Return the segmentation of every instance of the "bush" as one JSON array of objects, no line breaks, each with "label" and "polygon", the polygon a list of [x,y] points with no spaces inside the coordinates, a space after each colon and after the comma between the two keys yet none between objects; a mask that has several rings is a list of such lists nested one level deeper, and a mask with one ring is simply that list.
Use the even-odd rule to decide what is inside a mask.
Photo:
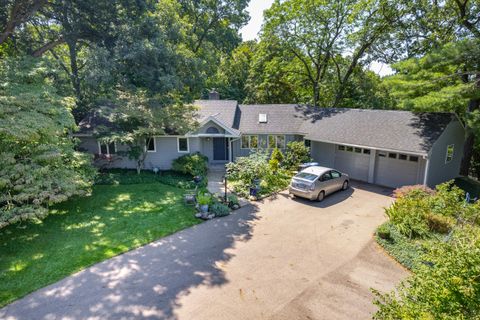
[{"label": "bush", "polygon": [[427,235],[429,231],[429,228],[426,220],[426,216],[429,212],[429,209],[424,198],[417,198],[406,196],[398,199],[388,208],[385,211],[390,220],[402,234],[410,238],[419,237],[423,237]]},{"label": "bush", "polygon": [[394,198],[400,198],[408,196],[413,197],[433,195],[435,191],[426,186],[422,185],[410,185],[408,186],[404,186],[400,188],[394,189],[393,194]]},{"label": "bush", "polygon": [[280,149],[276,148],[275,148],[272,153],[269,161],[269,165],[270,169],[274,172],[277,172],[284,159],[284,157]]},{"label": "bush", "polygon": [[228,206],[231,208],[236,205],[239,205],[239,201],[237,196],[234,194],[229,194],[227,197]]},{"label": "bush", "polygon": [[301,141],[293,141],[288,143],[285,154],[285,158],[283,164],[284,167],[291,170],[296,170],[300,164],[312,161],[310,154],[310,149]]},{"label": "bush", "polygon": [[376,232],[378,237],[385,240],[390,240],[391,238],[390,229],[388,224],[382,224],[377,230]]},{"label": "bush", "polygon": [[216,217],[221,217],[229,215],[230,211],[229,207],[219,202],[217,202],[213,204],[210,209],[210,212],[214,213]]},{"label": "bush", "polygon": [[254,179],[259,179],[261,188],[258,196],[265,196],[284,189],[288,186],[291,177],[288,173],[280,169],[276,172],[274,172],[269,165],[267,152],[260,150],[247,157],[243,157],[237,158],[236,162],[227,164],[227,168],[228,178],[232,186],[236,193],[242,196],[249,196],[249,189],[252,185]]},{"label": "bush", "polygon": [[480,231],[478,227],[465,226],[455,231],[449,241],[445,242],[440,241],[429,247],[427,252],[422,258],[426,263],[420,265],[415,269],[415,273],[405,281],[392,293],[384,294],[374,291],[377,297],[375,304],[380,308],[374,316],[375,319],[480,319],[480,283],[479,279],[480,269]]},{"label": "bush", "polygon": [[268,154],[264,151],[259,150],[246,157],[238,157],[235,162],[229,163],[226,165],[229,178],[233,180],[240,181],[249,187],[253,182],[254,179],[262,179],[269,172],[268,159]]},{"label": "bush", "polygon": [[212,196],[208,193],[198,193],[197,196],[197,203],[200,205],[210,205],[212,202]]},{"label": "bush", "polygon": [[440,215],[434,214],[429,214],[426,216],[427,224],[428,226],[431,231],[443,234],[449,233],[453,227],[455,223],[454,219]]},{"label": "bush", "polygon": [[188,174],[192,176],[200,176],[205,177],[207,173],[208,167],[208,157],[205,156],[197,152],[198,153],[188,154],[184,155],[172,161],[172,169],[175,171],[180,172],[184,174]]}]

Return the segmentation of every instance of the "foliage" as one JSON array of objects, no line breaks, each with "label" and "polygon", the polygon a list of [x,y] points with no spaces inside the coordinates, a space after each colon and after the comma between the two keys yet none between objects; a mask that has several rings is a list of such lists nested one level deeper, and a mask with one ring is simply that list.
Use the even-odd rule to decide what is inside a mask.
[{"label": "foliage", "polygon": [[197,153],[189,154],[184,155],[176,159],[172,163],[172,170],[180,172],[184,174],[189,174],[192,176],[200,176],[205,177],[207,173],[208,167],[208,157],[205,156],[198,152]]},{"label": "foliage", "polygon": [[110,169],[102,171],[98,174],[95,180],[95,185],[126,185],[137,184],[160,183],[183,189],[191,189],[195,188],[195,184],[191,176],[172,171],[161,171],[156,174],[153,172],[144,170],[138,175],[135,170],[123,169]]},{"label": "foliage", "polygon": [[277,60],[281,66],[282,60],[288,62],[281,70],[285,75],[286,80],[295,79],[298,88],[307,88],[308,100],[301,102],[313,104],[315,106],[335,106],[340,103],[353,74],[362,72],[361,60],[366,59],[374,53],[376,44],[389,35],[388,31],[394,27],[396,13],[386,1],[356,1],[289,0],[274,2],[271,8],[265,11],[265,20],[262,30],[261,42],[271,43],[278,49],[277,53],[283,55]]},{"label": "foliage", "polygon": [[211,194],[207,193],[198,193],[197,196],[197,201],[199,205],[209,205],[211,204],[213,200]]},{"label": "foliage", "polygon": [[234,194],[228,194],[227,197],[228,206],[231,208],[235,206],[235,205],[239,205],[239,201],[237,196]]},{"label": "foliage", "polygon": [[424,238],[432,231],[443,233],[449,232],[453,226],[455,219],[463,219],[470,220],[475,219],[478,214],[476,211],[478,204],[466,204],[464,200],[464,192],[450,181],[437,186],[434,193],[431,189],[420,186],[416,186],[404,187],[394,192],[397,199],[390,207],[386,209],[386,213],[390,220],[402,234],[410,238],[417,237]]},{"label": "foliage", "polygon": [[241,157],[237,158],[235,163],[231,163],[227,164],[227,168],[228,178],[235,191],[242,196],[248,196],[250,187],[252,188],[253,180],[257,179],[261,181],[259,196],[269,195],[284,189],[288,186],[291,177],[290,173],[283,170],[273,171],[271,167],[269,166],[268,155],[266,151],[259,150],[251,154],[247,157]]},{"label": "foliage", "polygon": [[312,161],[310,154],[310,148],[306,146],[303,142],[299,141],[292,141],[287,144],[285,154],[284,167],[293,170],[297,170],[300,164],[305,163]]},{"label": "foliage", "polygon": [[0,76],[2,80],[0,90],[0,228],[19,221],[44,218],[48,213],[48,206],[64,201],[74,195],[86,195],[89,191],[94,173],[88,156],[74,151],[74,141],[67,135],[76,128],[70,111],[71,99],[61,97],[51,85],[50,76],[43,61],[38,59],[5,59],[0,62]]},{"label": "foliage", "polygon": [[408,238],[398,231],[395,225],[390,222],[386,222],[377,228],[376,235],[376,241],[393,257],[404,266],[411,270],[415,269],[417,265],[422,264],[422,257],[425,251],[424,246],[419,240]]},{"label": "foliage", "polygon": [[479,300],[480,302],[480,282],[478,278],[480,271],[480,231],[478,227],[465,226],[455,231],[449,241],[443,242],[437,242],[429,247],[423,258],[427,263],[418,265],[415,269],[415,273],[400,285],[394,293],[382,294],[376,292],[377,298],[375,304],[380,308],[373,318],[378,319],[478,319],[480,315]]},{"label": "foliage", "polygon": [[269,164],[270,169],[274,172],[277,172],[279,168],[282,164],[284,160],[284,158],[283,154],[280,149],[276,148],[274,148],[270,157]]},{"label": "foliage", "polygon": [[266,151],[262,150],[258,150],[246,157],[240,157],[236,158],[235,162],[228,163],[226,166],[229,179],[233,180],[242,181],[246,185],[250,186],[254,179],[261,179],[269,172],[268,159],[268,155]]},{"label": "foliage", "polygon": [[24,223],[20,229],[17,225],[8,226],[0,230],[1,257],[0,262],[0,307],[33,291],[55,282],[86,267],[133,249],[180,230],[199,223],[198,219],[194,218],[192,207],[184,205],[182,190],[161,184],[150,184],[94,186],[92,196],[73,198],[50,209],[50,215],[40,223]]},{"label": "foliage", "polygon": [[228,206],[219,202],[214,202],[216,203],[213,203],[209,210],[210,212],[214,213],[216,217],[221,217],[226,216],[230,214],[230,210]]}]

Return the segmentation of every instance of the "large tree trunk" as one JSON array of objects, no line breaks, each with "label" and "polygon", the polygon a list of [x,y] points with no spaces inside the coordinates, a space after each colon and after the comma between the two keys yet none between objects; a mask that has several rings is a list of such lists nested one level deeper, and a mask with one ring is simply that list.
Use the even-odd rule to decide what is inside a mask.
[{"label": "large tree trunk", "polygon": [[77,44],[75,39],[69,39],[66,41],[69,49],[70,67],[71,71],[70,76],[73,89],[74,89],[75,95],[77,99],[77,103],[79,103],[82,99],[81,89],[80,84],[79,71],[77,59]]}]

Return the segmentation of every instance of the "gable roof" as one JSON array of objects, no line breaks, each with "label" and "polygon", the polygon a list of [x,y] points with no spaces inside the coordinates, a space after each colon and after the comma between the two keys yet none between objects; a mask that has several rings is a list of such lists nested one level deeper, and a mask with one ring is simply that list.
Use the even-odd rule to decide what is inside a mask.
[{"label": "gable roof", "polygon": [[[287,104],[239,105],[234,109],[232,100],[224,104],[222,99],[205,103],[205,110],[203,104],[198,104],[205,113],[219,112],[219,116],[228,118],[242,134],[294,134],[303,135],[307,139],[334,143],[355,145],[381,149],[395,150],[418,154],[426,155],[450,122],[457,119],[453,113],[415,113],[408,111],[367,109],[329,108],[315,108],[303,105]],[[267,123],[260,123],[258,114],[267,114]]]},{"label": "gable roof", "polygon": [[300,129],[306,133],[305,138],[327,142],[342,143],[384,149],[389,149],[426,155],[451,121],[457,119],[453,113],[415,113],[408,111],[380,110],[366,109],[303,109],[300,115],[304,120]]}]

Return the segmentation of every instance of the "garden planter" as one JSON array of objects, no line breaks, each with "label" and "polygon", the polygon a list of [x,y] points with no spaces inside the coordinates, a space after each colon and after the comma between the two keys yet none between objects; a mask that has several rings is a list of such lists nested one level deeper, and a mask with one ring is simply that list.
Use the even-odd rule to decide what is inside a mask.
[{"label": "garden planter", "polygon": [[200,205],[199,207],[201,212],[203,213],[207,213],[209,208],[209,205],[207,204],[205,205]]}]

